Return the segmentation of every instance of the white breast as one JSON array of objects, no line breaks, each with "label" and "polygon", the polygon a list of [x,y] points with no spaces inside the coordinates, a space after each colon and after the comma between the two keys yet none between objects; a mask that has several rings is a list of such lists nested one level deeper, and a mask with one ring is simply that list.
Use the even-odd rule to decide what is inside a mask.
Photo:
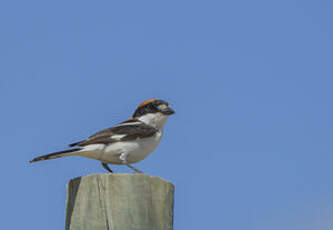
[{"label": "white breast", "polygon": [[162,136],[162,132],[160,131],[153,136],[148,138],[139,139],[132,141],[116,142],[109,145],[99,144],[95,144],[86,146],[79,152],[76,154],[78,155],[94,159],[99,160],[106,163],[117,164],[123,164],[123,160],[126,159],[127,163],[132,164],[140,161],[146,158],[158,145],[160,141]]},{"label": "white breast", "polygon": [[162,132],[157,132],[156,135],[153,136],[148,138],[142,139],[141,139],[136,142],[138,146],[137,148],[127,154],[127,162],[131,164],[134,163],[138,162],[146,158],[149,154],[155,150],[155,149],[159,144],[162,136]]}]

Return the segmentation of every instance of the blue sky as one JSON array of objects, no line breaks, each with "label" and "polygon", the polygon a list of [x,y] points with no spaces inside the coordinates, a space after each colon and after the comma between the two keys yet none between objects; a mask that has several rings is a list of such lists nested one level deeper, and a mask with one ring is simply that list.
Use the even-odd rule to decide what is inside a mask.
[{"label": "blue sky", "polygon": [[[99,130],[127,119],[141,100],[149,98],[160,98],[168,101],[177,112],[167,123],[163,140],[157,150],[144,161],[135,165],[150,175],[159,176],[173,182],[176,187],[175,212],[175,229],[326,230],[333,228],[333,191],[332,168],[333,157],[332,130],[333,40],[332,19],[333,2],[329,1],[298,1],[292,0],[270,1],[217,1],[213,0],[199,1],[36,1],[12,1],[0,2],[0,63],[0,79],[2,162],[0,169],[2,185],[0,203],[3,229],[63,229],[65,217],[65,185],[73,177],[105,172],[98,161],[76,157],[47,161],[31,165],[27,162],[37,155],[64,149],[68,144],[82,139]],[[129,172],[126,167],[112,166],[116,172]]]}]

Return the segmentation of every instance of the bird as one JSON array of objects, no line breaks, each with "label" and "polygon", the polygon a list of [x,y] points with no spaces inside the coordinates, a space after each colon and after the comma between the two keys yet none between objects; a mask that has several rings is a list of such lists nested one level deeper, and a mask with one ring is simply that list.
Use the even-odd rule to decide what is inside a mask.
[{"label": "bird", "polygon": [[35,162],[59,158],[71,156],[80,156],[97,160],[101,162],[104,169],[111,173],[114,173],[107,164],[121,165],[125,165],[133,170],[137,173],[143,173],[131,165],[144,159],[154,151],[159,144],[162,137],[163,129],[169,116],[175,113],[175,112],[166,101],[159,99],[149,99],[142,102],[136,109],[134,113],[129,119],[114,126],[100,131],[81,141],[69,144],[70,149],[40,156],[30,160],[30,163]]}]

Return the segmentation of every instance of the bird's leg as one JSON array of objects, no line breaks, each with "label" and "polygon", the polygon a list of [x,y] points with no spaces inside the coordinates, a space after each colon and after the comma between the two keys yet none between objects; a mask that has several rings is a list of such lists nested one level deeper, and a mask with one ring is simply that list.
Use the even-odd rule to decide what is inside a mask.
[{"label": "bird's leg", "polygon": [[133,170],[137,173],[143,173],[143,172],[135,168],[129,164],[126,163],[126,167],[127,166]]},{"label": "bird's leg", "polygon": [[102,164],[103,168],[110,172],[110,173],[114,173],[113,172],[109,167],[107,164],[102,162]]},{"label": "bird's leg", "polygon": [[119,157],[123,164],[135,171],[137,173],[144,173],[139,170],[135,168],[129,164],[128,165],[127,159],[128,153],[121,153]]}]

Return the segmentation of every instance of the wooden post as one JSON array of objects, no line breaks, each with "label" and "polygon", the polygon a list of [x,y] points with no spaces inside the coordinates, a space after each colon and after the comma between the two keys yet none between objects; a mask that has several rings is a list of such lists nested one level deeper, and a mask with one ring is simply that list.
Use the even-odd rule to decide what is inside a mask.
[{"label": "wooden post", "polygon": [[160,178],[142,174],[96,174],[73,179],[67,185],[66,220],[66,230],[149,230],[173,230],[173,216],[174,188],[173,184]]}]

